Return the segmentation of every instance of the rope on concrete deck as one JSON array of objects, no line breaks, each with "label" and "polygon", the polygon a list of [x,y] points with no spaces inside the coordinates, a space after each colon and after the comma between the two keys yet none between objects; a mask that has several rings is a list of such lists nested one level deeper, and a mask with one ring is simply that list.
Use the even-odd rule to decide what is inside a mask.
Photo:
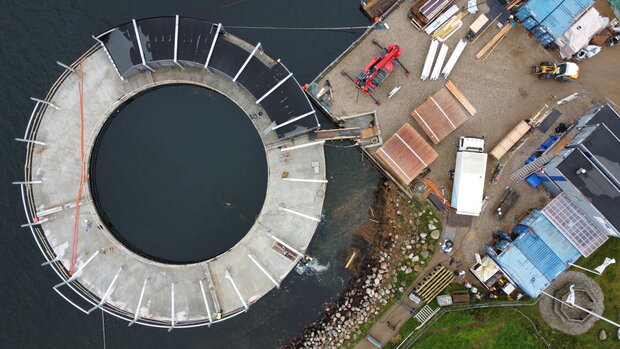
[{"label": "rope on concrete deck", "polygon": [[72,275],[75,270],[77,255],[79,224],[80,202],[84,187],[84,183],[86,179],[85,150],[84,152],[84,122],[83,99],[83,90],[84,82],[83,77],[82,62],[79,63],[79,76],[78,87],[80,111],[80,123],[81,127],[80,142],[81,170],[78,191],[75,205],[76,209],[74,225],[74,233],[72,245],[72,253],[71,262],[69,270],[69,275]]}]

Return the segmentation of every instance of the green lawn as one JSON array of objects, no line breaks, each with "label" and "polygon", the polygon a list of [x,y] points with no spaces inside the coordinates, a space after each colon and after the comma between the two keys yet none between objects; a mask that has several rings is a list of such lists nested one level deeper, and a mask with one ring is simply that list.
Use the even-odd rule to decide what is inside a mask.
[{"label": "green lawn", "polygon": [[[515,309],[517,309],[530,318],[542,336],[554,349],[609,348],[620,348],[620,341],[616,338],[616,327],[603,321],[598,321],[590,331],[580,336],[570,336],[547,326],[540,314],[538,305],[511,308],[495,308],[455,312],[446,314],[425,333],[412,348],[491,348],[495,349],[508,348],[526,349],[531,348],[547,348],[545,344],[529,321]],[[619,263],[610,265],[606,270],[604,276],[588,275],[594,278],[601,287],[605,296],[605,307],[604,316],[616,322],[620,322],[620,280],[616,278],[620,273],[620,260]],[[588,258],[579,260],[577,264],[591,269],[601,264],[606,257],[614,258],[620,249],[620,239],[612,238]],[[402,338],[406,337],[419,323],[413,319],[404,324],[394,342],[388,344],[385,348],[395,348]],[[598,335],[601,329],[605,329],[608,339],[600,342]]]},{"label": "green lawn", "polygon": [[[538,337],[529,321],[511,308],[498,308],[493,311],[485,310],[466,311],[447,313],[417,341],[413,348],[487,348],[491,349],[514,348],[524,349],[545,347],[544,342]],[[385,348],[395,348],[396,344],[391,343]]]}]

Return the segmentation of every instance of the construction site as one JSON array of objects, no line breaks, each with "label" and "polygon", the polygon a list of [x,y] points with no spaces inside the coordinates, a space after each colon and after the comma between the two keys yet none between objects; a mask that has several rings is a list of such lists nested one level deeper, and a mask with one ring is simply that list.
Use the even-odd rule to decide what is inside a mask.
[{"label": "construction site", "polygon": [[[504,3],[496,1],[398,1],[390,7],[375,8],[373,26],[320,74],[305,90],[315,101],[350,136],[337,139],[354,139],[368,159],[408,197],[428,201],[443,215],[444,228],[435,253],[408,291],[414,298],[403,297],[404,306],[377,322],[356,348],[370,348],[387,343],[398,331],[394,323],[403,324],[423,304],[428,303],[455,279],[435,276],[443,266],[455,272],[459,283],[474,284],[486,290],[475,270],[485,263],[501,265],[493,270],[501,271],[492,282],[509,280],[507,293],[511,298],[536,297],[559,275],[547,276],[548,282],[528,293],[529,283],[506,271],[512,268],[529,268],[522,262],[510,261],[503,265],[501,252],[506,250],[506,246],[495,249],[489,245],[511,241],[519,234],[511,232],[517,223],[529,225],[524,219],[540,208],[550,218],[552,208],[545,208],[562,190],[551,190],[533,173],[539,171],[578,136],[576,124],[597,110],[618,108],[612,101],[620,100],[617,63],[620,59],[620,51],[606,47],[595,57],[584,59],[579,57],[574,41],[557,50],[516,17],[538,2],[515,1]],[[587,16],[597,17],[585,45],[606,27],[614,15],[606,1],[572,3],[573,16],[563,30]],[[587,251],[568,234],[566,252],[556,252],[564,264],[559,274],[580,255],[587,256],[593,251]],[[587,236],[600,236],[599,246],[610,236],[618,236],[615,229],[605,231],[592,221],[584,222]],[[421,283],[431,283],[428,278],[436,278],[441,285],[430,295],[420,288]],[[558,198],[555,202],[559,213],[571,205]],[[422,309],[426,315],[419,318],[422,325],[435,314],[428,309]],[[473,151],[462,144],[473,139],[481,145]],[[563,232],[562,224],[575,224],[549,219]],[[350,123],[361,116],[366,117],[364,125]],[[617,112],[605,124],[616,123]],[[607,214],[610,222],[618,210]],[[479,160],[465,158],[481,154]],[[540,258],[524,252],[528,258]],[[550,263],[534,261],[535,265]],[[514,291],[518,287],[527,292]]]},{"label": "construction site", "polygon": [[[290,347],[410,348],[438,333],[449,335],[455,326],[430,330],[453,313],[490,308],[530,306],[536,336],[550,346],[535,325],[546,335],[598,338],[611,348],[620,338],[616,282],[602,275],[615,275],[613,252],[620,235],[620,87],[619,6],[603,0],[371,0],[359,5],[372,22],[359,37],[310,82],[301,84],[281,60],[266,55],[260,42],[253,45],[228,32],[222,24],[181,16],[135,19],[92,37],[96,43],[71,65],[59,64],[64,71],[43,99],[31,98],[35,103],[23,136],[15,140],[26,145],[23,177],[12,183],[19,187],[26,222],[21,226],[31,234],[44,258],[43,264],[61,280],[51,289],[85,315],[98,310],[122,322],[169,330],[207,326],[242,315],[269,293],[273,296],[293,269],[302,277],[314,260],[306,254],[317,228],[338,213],[322,212],[329,177],[324,146],[355,147],[382,176],[357,240],[346,251],[344,270],[355,276],[336,301],[320,305],[318,325],[308,326]],[[231,243],[206,256],[175,260],[146,253],[142,246],[126,241],[106,212],[95,183],[98,146],[115,113],[144,92],[170,85],[192,85],[219,93],[239,107],[257,133],[267,175],[259,213],[249,218],[251,227]],[[233,175],[236,179],[262,170],[247,166]],[[334,125],[320,125],[319,108]],[[262,29],[344,30],[340,28],[266,28]],[[428,347],[453,346],[450,339]],[[499,325],[494,324],[485,336],[491,336]],[[454,347],[469,347],[472,343],[458,342]]]}]

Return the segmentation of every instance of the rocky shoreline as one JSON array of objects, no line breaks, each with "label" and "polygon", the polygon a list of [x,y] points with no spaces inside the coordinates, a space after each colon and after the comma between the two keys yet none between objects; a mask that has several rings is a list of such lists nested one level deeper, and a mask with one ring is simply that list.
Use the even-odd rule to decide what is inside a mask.
[{"label": "rocky shoreline", "polygon": [[405,290],[413,280],[418,272],[422,270],[426,260],[431,255],[434,248],[433,241],[438,238],[439,224],[432,210],[426,206],[418,207],[407,198],[391,183],[385,182],[379,189],[371,212],[373,217],[360,228],[358,235],[362,236],[370,246],[370,251],[358,264],[354,269],[355,276],[345,288],[340,298],[327,310],[322,315],[320,319],[306,327],[301,334],[283,348],[328,348],[349,347],[361,340],[363,335],[361,328],[364,324],[375,319],[390,301],[396,297],[400,298]]}]

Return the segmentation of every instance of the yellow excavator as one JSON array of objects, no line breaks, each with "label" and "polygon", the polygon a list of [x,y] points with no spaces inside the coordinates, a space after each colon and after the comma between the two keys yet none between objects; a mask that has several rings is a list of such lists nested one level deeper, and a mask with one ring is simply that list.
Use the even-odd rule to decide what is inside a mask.
[{"label": "yellow excavator", "polygon": [[540,80],[545,80],[553,78],[560,81],[572,81],[576,80],[579,76],[579,68],[576,63],[570,62],[566,62],[559,64],[552,62],[542,62],[541,64],[533,68],[533,74],[538,76]]}]

